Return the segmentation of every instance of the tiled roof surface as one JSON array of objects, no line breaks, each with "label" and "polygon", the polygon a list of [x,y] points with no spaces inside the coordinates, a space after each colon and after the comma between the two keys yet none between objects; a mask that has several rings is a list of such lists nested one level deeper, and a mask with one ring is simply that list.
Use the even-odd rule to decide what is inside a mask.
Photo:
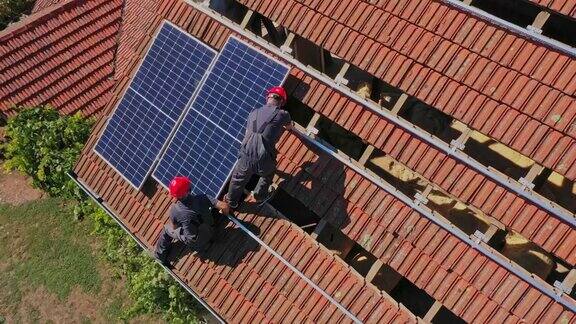
[{"label": "tiled roof surface", "polygon": [[552,11],[574,18],[576,18],[576,2],[573,0],[528,0]]},{"label": "tiled roof surface", "polygon": [[122,0],[90,1],[73,0],[64,2],[60,5],[43,10],[8,28],[0,33],[0,110],[9,115],[13,113],[11,109],[12,105],[25,105],[50,104],[64,114],[79,111],[86,115],[91,115],[101,111],[108,102],[114,83],[113,77],[116,46],[116,38],[120,24]]},{"label": "tiled roof surface", "polygon": [[576,230],[558,219],[553,215],[518,196],[451,156],[447,155],[408,132],[324,84],[293,69],[293,76],[303,79],[296,92],[301,94],[306,89],[305,95],[300,98],[303,103],[357,135],[368,143],[388,154],[429,181],[436,184],[465,203],[474,206],[542,247],[572,265],[576,265]]},{"label": "tiled roof surface", "polygon": [[435,0],[382,1],[374,2],[358,0],[349,1],[239,0],[243,4],[330,51],[371,74],[453,117],[571,179],[576,179],[576,97],[576,61],[568,56],[511,33]]},{"label": "tiled roof surface", "polygon": [[[530,322],[550,316],[563,310],[554,301],[499,265],[427,219],[391,195],[340,162],[308,147],[298,137],[285,133],[279,145],[279,171],[295,175],[290,181],[280,181],[280,187],[299,200],[321,217],[341,229],[348,237],[361,244],[368,251],[434,297],[455,314],[470,322],[482,322],[502,323],[508,320],[516,322],[523,318]],[[342,227],[342,212],[349,218]],[[566,319],[572,319],[574,314],[567,312]],[[341,206],[345,211],[340,210],[334,206]],[[307,190],[302,188],[302,184],[306,184]]]},{"label": "tiled roof surface", "polygon": [[[293,134],[285,132],[279,144],[279,169],[291,176],[291,180],[274,179],[280,187],[331,224],[341,228],[344,234],[443,304],[455,314],[470,322],[516,322],[522,319],[532,322],[574,322],[574,314],[526,282],[433,223],[347,166],[304,144]],[[573,266],[576,262],[576,235],[572,228],[461,163],[302,71],[292,69],[290,90],[306,105],[382,150],[442,188],[520,233]],[[255,249],[252,241],[230,224],[221,229],[221,240],[212,247],[203,259],[194,254],[180,253],[175,272],[226,319],[232,322],[263,321],[279,321],[286,319],[332,322],[346,319],[341,313],[263,249]],[[361,319],[367,322],[397,322],[413,319],[413,315],[363,279],[296,226],[282,219],[270,216],[268,210],[250,210],[236,215],[255,226],[261,238]],[[159,185],[152,183],[145,193],[136,191],[91,151],[105,123],[104,117],[96,127],[75,169],[78,177],[114,211],[135,235],[149,246],[153,245],[166,219],[166,213],[172,201]],[[119,50],[118,83],[104,115],[108,115],[115,106],[161,19],[168,19],[216,49],[221,48],[231,31],[218,22],[181,1],[143,2],[143,14],[138,14],[138,2],[127,0]],[[405,72],[422,63],[402,55],[404,46],[378,42],[354,33],[342,33],[345,28],[311,10],[296,11],[288,18],[279,17],[292,11],[263,13],[318,42],[324,32],[334,53],[346,57],[359,66],[368,68],[375,64],[355,52],[363,49],[380,62],[384,61],[376,53],[391,53],[386,62],[400,58]],[[391,75],[383,80],[401,85],[404,79],[385,66],[378,76]],[[481,54],[510,73],[522,73],[487,54]],[[441,95],[441,90],[421,79],[421,88]],[[396,21],[403,27],[396,31],[411,30],[411,34],[422,36],[412,25]],[[465,50],[448,36],[428,36],[449,42],[460,51]],[[502,40],[517,37],[485,26]],[[537,81],[544,87],[559,87],[556,78],[548,83]],[[452,76],[440,76],[445,86],[454,82]],[[466,86],[467,92],[476,91],[487,100],[495,100],[488,96]],[[419,7],[422,14],[431,11],[430,7]],[[565,94],[570,84],[557,93]],[[360,28],[373,23],[359,22]],[[349,17],[344,23],[360,19]],[[355,39],[353,45],[342,40]],[[365,18],[377,20],[375,14]],[[438,72],[428,70],[428,76]],[[433,7],[442,5],[426,2]],[[368,2],[358,6],[372,6]]]},{"label": "tiled roof surface", "polygon": [[34,6],[32,10],[32,13],[36,13],[42,10],[46,9],[50,7],[64,2],[64,0],[37,0],[36,2],[35,0]]}]

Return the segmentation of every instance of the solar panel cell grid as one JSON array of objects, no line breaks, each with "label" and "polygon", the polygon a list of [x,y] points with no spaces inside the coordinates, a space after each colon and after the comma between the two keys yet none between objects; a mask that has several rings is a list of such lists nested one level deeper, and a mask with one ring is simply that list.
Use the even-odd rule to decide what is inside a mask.
[{"label": "solar panel cell grid", "polygon": [[190,177],[194,185],[193,190],[216,196],[225,182],[236,160],[248,115],[254,109],[263,105],[265,92],[269,87],[282,84],[289,70],[287,67],[235,38],[231,37],[224,46],[206,79],[180,125],[154,173],[154,177],[165,186],[174,176],[183,175]]},{"label": "solar panel cell grid", "polygon": [[[160,182],[166,184],[172,179],[173,175],[186,175],[192,179],[192,192],[204,192],[209,195],[216,196],[236,160],[240,142],[235,139],[204,117],[194,112],[190,112],[186,117],[179,128],[177,133],[164,155],[155,173]],[[183,157],[187,163],[181,163]]]},{"label": "solar panel cell grid", "polygon": [[242,138],[246,121],[250,111],[264,104],[264,95],[268,88],[282,83],[288,71],[288,67],[282,65],[274,60],[235,38],[231,37],[222,50],[213,68],[201,89],[197,98],[191,108],[213,121],[237,139]]},{"label": "solar panel cell grid", "polygon": [[169,23],[164,23],[150,48],[132,82],[110,119],[95,148],[95,152],[103,158],[136,188],[141,188],[167,141],[184,109],[206,73],[216,53],[205,45]]},{"label": "solar panel cell grid", "polygon": [[150,167],[157,155],[147,154],[151,151],[159,152],[173,127],[174,123],[152,105],[133,90],[128,88],[113,117],[111,118],[106,130],[102,135],[95,148],[96,152],[103,155],[108,162],[134,186],[139,187],[140,182],[147,176]]},{"label": "solar panel cell grid", "polygon": [[134,78],[130,87],[136,90],[173,120],[177,120],[186,106],[194,91],[197,87],[215,55],[215,52],[193,38],[169,24],[165,24],[150,49],[140,68]]}]

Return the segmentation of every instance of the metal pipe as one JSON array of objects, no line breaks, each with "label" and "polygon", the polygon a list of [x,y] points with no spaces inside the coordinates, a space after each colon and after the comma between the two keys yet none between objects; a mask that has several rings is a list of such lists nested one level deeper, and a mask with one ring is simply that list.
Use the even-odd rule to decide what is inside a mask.
[{"label": "metal pipe", "polygon": [[242,224],[234,217],[230,215],[226,216],[236,225],[268,251],[295,273],[322,295],[338,308],[355,323],[362,323],[359,319],[333,298],[321,288],[308,278],[301,272],[295,267],[291,264],[278,253],[270,247],[257,236],[248,229]]},{"label": "metal pipe", "polygon": [[551,287],[547,287],[533,277],[533,275],[522,269],[518,269],[512,262],[497,255],[498,253],[489,247],[485,246],[485,243],[476,241],[452,224],[441,220],[437,217],[427,208],[411,199],[391,185],[383,180],[367,172],[362,168],[352,163],[347,159],[334,152],[334,150],[328,147],[317,140],[311,138],[306,134],[299,130],[295,129],[294,133],[326,153],[337,159],[344,164],[369,180],[382,189],[391,194],[424,216],[437,225],[454,235],[498,264],[530,284],[552,299],[558,302],[573,312],[576,312],[576,303],[569,296],[559,289]]},{"label": "metal pipe", "polygon": [[205,5],[195,3],[190,0],[184,0],[191,6],[218,21],[235,32],[249,39],[263,48],[317,79],[329,85],[333,88],[343,93],[350,98],[370,109],[372,111],[406,130],[415,136],[436,147],[447,155],[452,156],[461,162],[466,164],[506,188],[559,218],[573,227],[576,227],[576,218],[573,214],[554,203],[541,197],[537,197],[533,191],[527,188],[523,188],[519,182],[508,177],[503,177],[490,171],[488,167],[484,166],[461,151],[440,140],[432,135],[405,120],[378,106],[374,103],[360,96],[345,86],[337,83],[329,77],[309,67],[298,61],[287,53],[282,51],[277,47],[241,28],[231,21],[228,20]]},{"label": "metal pipe", "polygon": [[[109,208],[102,203],[100,198],[78,178],[74,172],[71,171],[67,173],[70,178],[101,208],[130,236],[143,250],[148,251],[147,246],[127,228],[127,227]],[[173,278],[190,294],[213,315],[217,321],[223,324],[227,322],[211,307],[185,283],[170,269],[161,264],[158,260],[154,259],[164,270],[168,272],[171,277]]]}]

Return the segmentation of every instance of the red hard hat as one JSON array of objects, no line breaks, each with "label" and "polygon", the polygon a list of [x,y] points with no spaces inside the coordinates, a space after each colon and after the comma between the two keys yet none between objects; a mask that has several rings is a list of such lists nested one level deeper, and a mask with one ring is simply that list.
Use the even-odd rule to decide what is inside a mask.
[{"label": "red hard hat", "polygon": [[170,182],[169,187],[169,191],[172,197],[179,199],[183,198],[189,193],[191,185],[191,182],[187,177],[177,176]]},{"label": "red hard hat", "polygon": [[270,88],[267,92],[267,96],[271,94],[276,94],[280,96],[283,100],[285,103],[287,100],[287,96],[286,92],[283,87],[279,86],[277,86]]}]

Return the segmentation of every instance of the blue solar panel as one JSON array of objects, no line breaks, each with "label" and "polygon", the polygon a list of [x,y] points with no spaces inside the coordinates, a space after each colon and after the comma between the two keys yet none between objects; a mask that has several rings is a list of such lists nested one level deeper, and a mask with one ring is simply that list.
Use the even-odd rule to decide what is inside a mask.
[{"label": "blue solar panel", "polygon": [[195,39],[168,23],[164,23],[124,96],[109,120],[94,150],[136,188],[141,188],[166,143],[185,107],[207,71],[216,53]]},{"label": "blue solar panel", "polygon": [[204,193],[215,197],[236,161],[238,151],[240,147],[240,142],[236,140],[219,127],[193,110],[190,110],[183,121],[153,175],[161,182],[166,185],[175,175],[185,175],[192,179],[192,191]]},{"label": "blue solar panel", "polygon": [[289,71],[288,67],[279,63],[273,59],[231,36],[220,53],[210,73],[193,104],[192,108],[215,123],[236,138],[241,139],[249,112],[263,105],[266,91],[269,87],[281,84]]},{"label": "blue solar panel", "polygon": [[131,87],[174,120],[178,119],[211,63],[216,53],[205,45],[170,24],[165,23],[148,52],[142,64],[133,79]]},{"label": "blue solar panel", "polygon": [[264,105],[265,92],[269,87],[282,84],[288,73],[289,68],[231,36],[217,58],[211,71],[183,119],[153,175],[159,182],[166,186],[175,175],[189,176],[192,180],[196,191],[216,196],[227,178],[237,158],[240,144],[249,112]]},{"label": "blue solar panel", "polygon": [[[131,183],[137,187],[147,176],[149,170],[169,135],[174,125],[172,121],[133,90],[128,89],[115,112],[114,117],[110,119],[106,129],[100,138],[95,149]],[[149,152],[156,152],[156,154],[149,154]],[[140,121],[135,124],[135,120]]]}]

